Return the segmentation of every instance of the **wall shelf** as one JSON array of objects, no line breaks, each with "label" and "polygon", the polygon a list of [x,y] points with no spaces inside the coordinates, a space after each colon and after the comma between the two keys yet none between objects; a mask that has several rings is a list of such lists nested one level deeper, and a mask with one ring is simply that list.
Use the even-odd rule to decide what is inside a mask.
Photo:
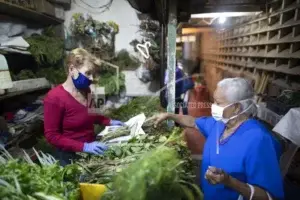
[{"label": "wall shelf", "polygon": [[51,84],[44,78],[38,78],[36,79],[31,79],[18,81],[14,81],[13,83],[13,87],[7,90],[7,93],[3,95],[0,95],[0,100],[2,100],[16,96],[32,92],[51,88]]},{"label": "wall shelf", "polygon": [[[24,7],[9,3],[0,1],[0,14],[2,15],[6,15],[19,18],[22,19],[32,21],[37,23],[40,24],[49,26],[50,25],[55,25],[60,24],[64,22],[65,21],[54,17],[52,17],[47,15]],[[0,18],[1,20],[1,15]]]},{"label": "wall shelf", "polygon": [[217,44],[214,48],[207,50],[205,54],[206,60],[210,63],[216,66],[226,66],[234,68],[238,71],[242,69],[252,69],[278,73],[291,76],[300,76],[300,1],[282,0],[278,0],[268,4],[268,10],[258,16],[252,17],[244,17],[236,18],[233,26],[216,34]]}]

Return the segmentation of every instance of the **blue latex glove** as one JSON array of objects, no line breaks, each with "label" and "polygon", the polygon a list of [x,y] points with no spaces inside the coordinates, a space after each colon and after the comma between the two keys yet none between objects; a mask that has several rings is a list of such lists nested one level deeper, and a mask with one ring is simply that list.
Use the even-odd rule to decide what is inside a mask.
[{"label": "blue latex glove", "polygon": [[123,122],[116,120],[111,120],[110,123],[111,126],[124,126],[125,124]]},{"label": "blue latex glove", "polygon": [[103,154],[108,148],[108,146],[103,143],[99,142],[93,142],[89,143],[84,143],[83,152],[88,153],[99,155]]}]

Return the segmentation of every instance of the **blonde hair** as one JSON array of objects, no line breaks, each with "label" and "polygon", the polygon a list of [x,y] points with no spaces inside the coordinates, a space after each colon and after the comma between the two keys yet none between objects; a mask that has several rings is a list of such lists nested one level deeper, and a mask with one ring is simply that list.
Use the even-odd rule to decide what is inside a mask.
[{"label": "blonde hair", "polygon": [[94,70],[96,70],[96,68],[100,68],[101,63],[100,59],[98,59],[86,50],[81,48],[77,48],[73,50],[72,50],[70,54],[67,56],[66,61],[66,68],[68,71],[69,66],[72,65],[76,68],[80,68],[84,65],[87,64]]}]

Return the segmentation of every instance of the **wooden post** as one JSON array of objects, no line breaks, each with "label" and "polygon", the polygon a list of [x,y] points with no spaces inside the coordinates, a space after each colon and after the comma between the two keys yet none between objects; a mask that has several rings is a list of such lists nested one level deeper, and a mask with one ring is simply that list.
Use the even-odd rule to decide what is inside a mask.
[{"label": "wooden post", "polygon": [[[168,101],[167,112],[174,113],[175,111],[175,85],[176,59],[176,40],[177,30],[176,32],[177,26],[177,0],[169,0],[168,3],[168,10],[167,41],[167,64],[168,84]],[[172,121],[168,123],[171,127],[172,126],[174,125]]]}]

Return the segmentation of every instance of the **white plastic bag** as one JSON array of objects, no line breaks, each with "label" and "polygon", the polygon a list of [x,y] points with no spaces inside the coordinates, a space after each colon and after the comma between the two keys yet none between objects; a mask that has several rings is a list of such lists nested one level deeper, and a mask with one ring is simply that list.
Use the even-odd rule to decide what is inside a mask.
[{"label": "white plastic bag", "polygon": [[[112,143],[118,142],[127,141],[136,136],[145,134],[145,133],[142,128],[142,126],[146,119],[146,116],[143,114],[145,113],[142,113],[138,115],[134,117],[133,117],[126,122],[125,121],[125,125],[129,127],[130,131],[130,135],[129,136],[125,136],[118,138],[113,139],[107,142],[108,143]],[[104,130],[97,135],[99,136],[103,136],[112,133],[118,128],[120,128],[120,126],[106,126]]]}]

